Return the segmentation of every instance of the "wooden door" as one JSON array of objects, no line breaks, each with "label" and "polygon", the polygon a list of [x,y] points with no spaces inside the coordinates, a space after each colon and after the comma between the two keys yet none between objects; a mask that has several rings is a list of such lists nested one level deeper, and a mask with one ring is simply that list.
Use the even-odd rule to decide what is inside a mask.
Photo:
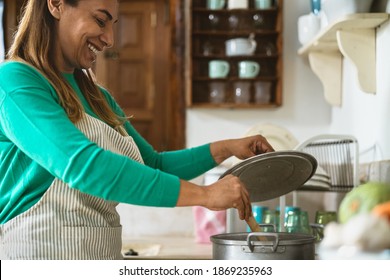
[{"label": "wooden door", "polygon": [[128,116],[132,116],[131,121],[140,134],[149,141],[155,149],[161,151],[172,148],[169,143],[172,132],[172,119],[170,91],[170,46],[171,40],[169,16],[167,10],[169,11],[169,2],[158,0],[145,0],[141,1],[133,0],[119,1],[119,20],[116,26],[114,47],[108,50],[98,59],[96,67],[98,80],[103,81],[103,85],[107,87]]}]

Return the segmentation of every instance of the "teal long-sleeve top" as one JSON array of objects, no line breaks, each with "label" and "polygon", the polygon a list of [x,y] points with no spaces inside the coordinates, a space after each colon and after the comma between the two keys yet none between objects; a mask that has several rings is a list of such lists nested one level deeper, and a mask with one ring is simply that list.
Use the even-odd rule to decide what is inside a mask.
[{"label": "teal long-sleeve top", "polygon": [[[107,200],[139,205],[163,207],[172,207],[176,205],[180,190],[180,178],[188,180],[200,175],[216,165],[211,155],[209,144],[189,149],[158,153],[139,135],[130,122],[125,122],[125,129],[134,140],[140,151],[144,164],[101,148],[90,140],[74,126],[59,103],[58,95],[45,77],[32,67],[24,63],[8,61],[0,64],[0,223],[3,224],[32,207],[45,193],[55,178],[59,178],[72,188]],[[63,74],[74,89],[81,101],[87,114],[97,118],[82,94],[72,74]],[[124,116],[123,112],[115,101],[105,89],[101,88],[109,104],[117,114]]]}]

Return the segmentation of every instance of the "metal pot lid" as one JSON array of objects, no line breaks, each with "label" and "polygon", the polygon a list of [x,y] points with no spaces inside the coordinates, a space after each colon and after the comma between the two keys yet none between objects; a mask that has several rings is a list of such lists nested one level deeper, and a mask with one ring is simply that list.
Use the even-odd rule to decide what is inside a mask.
[{"label": "metal pot lid", "polygon": [[220,179],[229,174],[239,177],[246,186],[250,195],[251,202],[259,202],[279,197],[299,188],[315,173],[317,166],[317,160],[311,155],[306,153],[295,151],[278,151],[276,152],[271,152],[255,156],[245,160],[232,167],[219,177]]}]

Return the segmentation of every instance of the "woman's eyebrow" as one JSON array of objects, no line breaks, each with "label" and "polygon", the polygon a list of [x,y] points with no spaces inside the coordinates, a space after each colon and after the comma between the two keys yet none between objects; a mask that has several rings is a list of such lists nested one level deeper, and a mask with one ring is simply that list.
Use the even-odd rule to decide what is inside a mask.
[{"label": "woman's eyebrow", "polygon": [[[99,12],[103,13],[107,16],[110,21],[114,19],[113,18],[112,16],[107,10],[103,9],[98,9]],[[117,22],[117,20],[114,21]]]}]

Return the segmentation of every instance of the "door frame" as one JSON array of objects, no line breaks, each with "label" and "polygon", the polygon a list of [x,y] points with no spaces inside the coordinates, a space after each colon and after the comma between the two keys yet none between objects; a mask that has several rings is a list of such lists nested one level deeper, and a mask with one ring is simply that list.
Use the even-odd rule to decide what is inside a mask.
[{"label": "door frame", "polygon": [[186,112],[185,89],[185,15],[184,10],[185,4],[183,0],[163,0],[165,1],[169,1],[170,5],[170,12],[171,40],[171,52],[172,56],[170,68],[170,73],[171,103],[172,108],[171,124],[172,122],[169,145],[170,149],[180,149],[185,147],[186,137],[185,138],[186,124]]},{"label": "door frame", "polygon": [[[164,132],[166,136],[167,142],[166,150],[175,150],[185,148],[186,114],[185,89],[185,78],[184,74],[185,66],[185,42],[184,1],[180,0],[156,0],[162,2],[164,1],[167,8],[166,15],[165,15],[168,19],[166,24],[170,25],[171,39],[170,46],[168,52],[170,57],[168,59],[170,62],[168,67],[164,67],[164,71],[168,68],[169,74],[167,101],[168,107],[166,111],[167,127],[167,131]],[[104,54],[100,54],[97,60],[99,65],[96,69],[96,74],[99,78],[102,84],[106,84],[104,78],[106,75],[105,59],[103,57]],[[163,70],[157,69],[154,71],[161,71]]]}]

